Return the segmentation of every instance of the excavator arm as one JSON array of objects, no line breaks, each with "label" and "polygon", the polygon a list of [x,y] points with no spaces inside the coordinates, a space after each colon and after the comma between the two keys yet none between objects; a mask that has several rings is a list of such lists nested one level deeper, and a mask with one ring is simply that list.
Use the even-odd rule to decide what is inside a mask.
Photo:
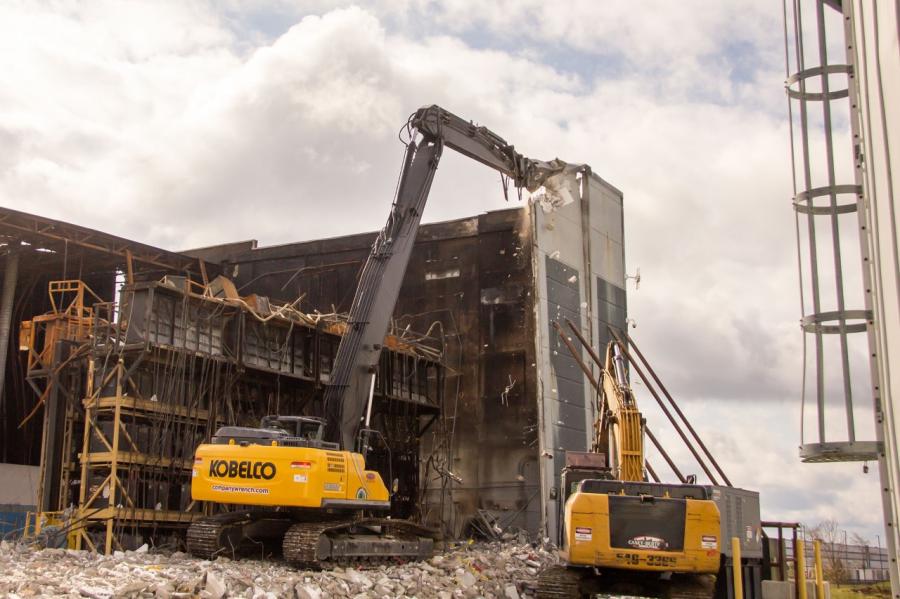
[{"label": "excavator arm", "polygon": [[509,144],[502,138],[485,127],[476,125],[434,105],[419,110],[411,117],[409,125],[425,137],[436,140],[459,153],[496,170],[510,178],[516,187],[534,191],[544,185],[550,177],[560,174],[569,169],[575,168],[560,160],[543,161],[527,158],[515,151],[514,146]]},{"label": "excavator arm", "polygon": [[603,402],[607,414],[598,432],[598,436],[608,438],[609,460],[613,475],[616,479],[626,481],[644,481],[643,418],[627,380],[625,372],[625,361],[617,342],[613,341],[608,345],[602,377]]},{"label": "excavator arm", "polygon": [[362,271],[350,311],[348,325],[337,352],[330,383],[325,392],[325,411],[328,424],[326,438],[349,450],[354,447],[361,427],[361,421],[374,389],[374,378],[388,329],[435,173],[445,146],[498,171],[517,187],[534,191],[545,185],[550,193],[561,188],[562,177],[574,167],[558,160],[546,162],[525,158],[502,138],[485,127],[476,126],[435,105],[419,109],[406,124],[409,135],[397,192],[387,222],[378,235]]}]

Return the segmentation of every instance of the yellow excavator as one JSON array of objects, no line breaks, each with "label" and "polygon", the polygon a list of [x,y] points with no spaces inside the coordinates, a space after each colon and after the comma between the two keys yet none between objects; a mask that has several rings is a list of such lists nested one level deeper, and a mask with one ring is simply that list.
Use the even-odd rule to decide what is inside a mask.
[{"label": "yellow excavator", "polygon": [[501,172],[503,180],[530,191],[543,187],[549,195],[566,195],[563,181],[573,167],[559,160],[541,161],[525,158],[494,132],[466,121],[435,105],[414,112],[404,129],[409,139],[396,196],[386,226],[380,231],[363,268],[324,398],[324,418],[275,415],[264,418],[258,428],[231,426],[220,428],[209,442],[196,449],[191,491],[193,499],[230,507],[220,513],[193,521],[187,532],[187,548],[192,554],[206,558],[221,554],[260,550],[263,554],[280,549],[287,560],[307,567],[428,556],[433,552],[433,533],[408,521],[383,517],[390,508],[390,494],[379,473],[365,468],[366,450],[381,433],[369,428],[377,366],[432,181],[445,146]]},{"label": "yellow excavator", "polygon": [[[604,361],[600,362],[587,345],[589,352],[601,366],[599,381],[594,380],[582,362],[582,368],[598,391],[599,406],[590,453],[569,452],[562,476],[564,499],[560,550],[561,564],[547,569],[540,574],[537,596],[546,599],[557,599],[605,594],[697,599],[714,597],[722,588],[716,585],[717,575],[724,571],[725,534],[733,534],[730,521],[723,523],[719,507],[733,501],[754,500],[755,493],[733,488],[680,483],[670,484],[648,481],[643,439],[648,432],[629,383],[623,348],[616,339],[608,345]],[[558,331],[574,356],[580,360],[580,356],[558,326]],[[752,534],[758,534],[758,502],[756,498],[756,523]]]}]

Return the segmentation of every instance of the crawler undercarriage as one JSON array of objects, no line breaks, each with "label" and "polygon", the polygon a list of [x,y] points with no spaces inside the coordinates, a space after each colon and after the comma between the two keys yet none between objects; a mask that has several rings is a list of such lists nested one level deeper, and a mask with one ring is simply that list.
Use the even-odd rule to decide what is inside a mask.
[{"label": "crawler undercarriage", "polygon": [[287,561],[299,567],[310,568],[326,568],[341,565],[375,565],[380,563],[428,558],[432,555],[434,547],[434,532],[405,520],[361,517],[357,514],[312,514],[267,510],[247,510],[220,514],[195,521],[187,531],[187,545],[189,552],[198,557],[209,559],[222,555],[231,557],[241,555],[265,557],[274,554],[282,554]]},{"label": "crawler undercarriage", "polygon": [[605,595],[656,597],[664,599],[711,599],[715,596],[717,576],[709,574],[698,575],[684,574],[660,575],[650,572],[605,569],[595,572],[594,568],[576,568],[559,565],[545,569],[539,577],[537,595],[539,599],[568,599],[590,597],[598,594]]}]

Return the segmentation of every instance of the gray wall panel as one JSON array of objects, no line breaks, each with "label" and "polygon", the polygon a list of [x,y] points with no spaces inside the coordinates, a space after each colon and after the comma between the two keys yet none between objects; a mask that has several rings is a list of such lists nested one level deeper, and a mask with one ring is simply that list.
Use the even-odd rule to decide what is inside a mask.
[{"label": "gray wall panel", "polygon": [[552,323],[563,314],[580,328],[581,324],[580,308],[581,296],[577,271],[548,255],[546,259],[548,313],[550,317],[548,334],[551,343],[550,363],[556,378],[556,400],[554,404],[554,413],[558,416],[550,425],[553,430],[552,436],[554,450],[562,450],[586,451],[586,443],[584,413],[584,377],[578,365],[560,339]]}]

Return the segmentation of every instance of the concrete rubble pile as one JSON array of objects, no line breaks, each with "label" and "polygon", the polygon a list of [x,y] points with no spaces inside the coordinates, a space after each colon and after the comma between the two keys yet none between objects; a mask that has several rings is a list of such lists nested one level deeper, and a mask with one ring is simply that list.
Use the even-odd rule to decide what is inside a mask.
[{"label": "concrete rubble pile", "polygon": [[533,596],[538,572],[556,560],[554,554],[542,548],[518,543],[481,543],[460,546],[425,561],[357,570],[338,568],[327,571],[300,571],[278,561],[237,560],[221,557],[213,561],[198,560],[183,553],[161,553],[148,551],[145,546],[136,551],[118,552],[111,556],[61,549],[37,549],[4,541],[0,545],[0,597],[86,597],[99,599],[148,597],[222,599],[232,597],[259,599],[292,598],[302,599],[399,597],[440,599],[490,597],[513,599]]}]

